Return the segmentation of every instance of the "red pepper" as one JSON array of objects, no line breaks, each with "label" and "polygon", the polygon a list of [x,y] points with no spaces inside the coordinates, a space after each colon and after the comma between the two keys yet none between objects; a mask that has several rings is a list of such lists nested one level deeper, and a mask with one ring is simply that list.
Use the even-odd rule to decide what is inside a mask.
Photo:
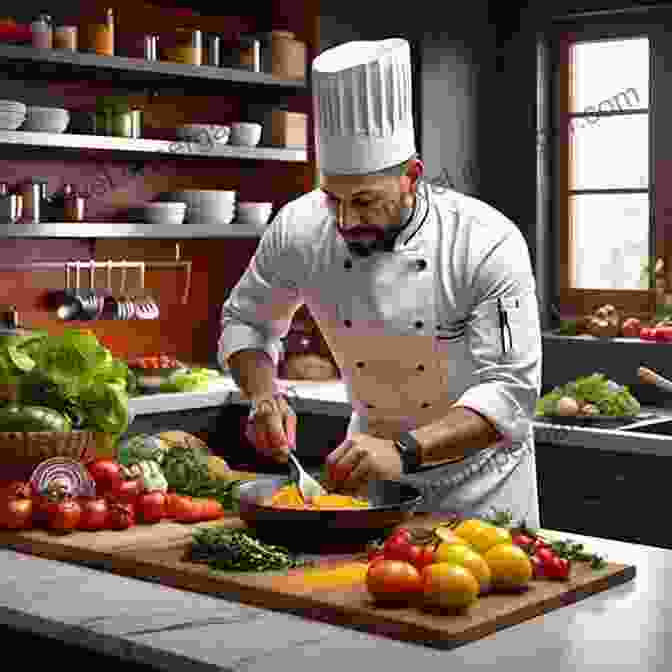
[{"label": "red pepper", "polygon": [[544,562],[543,569],[545,576],[552,579],[565,580],[569,578],[570,568],[570,563],[566,558],[555,557],[548,562]]}]

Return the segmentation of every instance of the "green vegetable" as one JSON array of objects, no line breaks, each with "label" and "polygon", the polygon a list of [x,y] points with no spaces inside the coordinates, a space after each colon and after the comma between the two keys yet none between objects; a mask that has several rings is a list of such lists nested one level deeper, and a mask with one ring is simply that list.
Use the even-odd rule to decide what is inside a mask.
[{"label": "green vegetable", "polygon": [[263,571],[288,569],[311,564],[300,560],[283,547],[266,544],[260,541],[247,531],[210,527],[204,527],[194,531],[190,555],[191,561],[206,563],[214,570],[225,571]]},{"label": "green vegetable", "polygon": [[131,465],[131,471],[137,473],[142,479],[145,490],[149,491],[153,491],[157,490],[165,493],[168,489],[168,483],[158,463],[152,460],[144,460]]},{"label": "green vegetable", "polygon": [[166,452],[161,466],[170,490],[182,495],[216,499],[227,510],[231,510],[234,505],[234,487],[238,481],[224,481],[220,479],[213,478],[210,473],[207,451],[194,444],[187,446],[179,444],[170,445]]},{"label": "green vegetable", "polygon": [[161,465],[163,461],[167,447],[158,437],[146,434],[136,434],[125,439],[118,444],[117,453],[119,462],[125,465],[129,465],[144,460],[152,460]]},{"label": "green vegetable", "polygon": [[598,408],[600,415],[611,416],[633,416],[638,414],[641,409],[639,402],[630,392],[627,386],[617,386],[611,383],[603,374],[595,373],[589,376],[580,378],[563,386],[557,387],[539,399],[536,406],[536,415],[555,415],[557,403],[562,397],[570,397],[579,402],[593,403]]},{"label": "green vegetable", "polygon": [[72,428],[70,420],[53,409],[39,406],[24,406],[11,403],[0,410],[0,432],[69,432]]},{"label": "green vegetable", "polygon": [[207,390],[213,379],[222,377],[220,373],[214,370],[205,368],[195,368],[184,372],[179,372],[174,374],[161,384],[160,391],[165,393],[203,391]]},{"label": "green vegetable", "polygon": [[68,416],[78,428],[118,435],[126,431],[129,421],[127,383],[129,371],[125,363],[113,357],[109,350],[102,346],[91,331],[67,330],[59,335],[11,336],[9,340],[0,340],[0,384],[18,384],[18,396],[21,403],[48,407]]}]

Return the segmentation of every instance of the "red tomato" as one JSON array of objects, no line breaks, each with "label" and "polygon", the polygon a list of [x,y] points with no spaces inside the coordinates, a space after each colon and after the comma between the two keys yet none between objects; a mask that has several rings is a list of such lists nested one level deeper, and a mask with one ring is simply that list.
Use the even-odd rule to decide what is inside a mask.
[{"label": "red tomato", "polygon": [[33,497],[33,491],[31,487],[28,483],[21,481],[13,481],[1,487],[0,490],[0,498],[21,498],[21,499]]},{"label": "red tomato", "polygon": [[107,501],[101,497],[88,497],[79,499],[79,503],[81,508],[81,515],[77,529],[94,531],[106,529],[108,520],[108,508]]},{"label": "red tomato", "polygon": [[65,533],[71,532],[78,527],[81,516],[81,508],[75,499],[68,497],[58,500],[50,500],[46,505],[46,519],[47,527],[52,530]]},{"label": "red tomato", "polygon": [[391,560],[407,561],[409,554],[410,542],[401,537],[394,535],[387,539],[384,545],[383,550],[385,557]]},{"label": "red tomato", "polygon": [[5,496],[0,499],[0,528],[16,530],[31,528],[33,523],[33,500],[29,497],[19,497]]},{"label": "red tomato", "polygon": [[548,548],[550,547],[547,543],[540,539],[535,539],[533,543],[532,550],[536,553],[539,549]]},{"label": "red tomato", "polygon": [[369,592],[376,600],[381,602],[392,601],[397,602],[411,599],[422,593],[422,580],[420,572],[414,566],[407,562],[383,559],[369,565],[366,577],[366,585]]},{"label": "red tomato", "polygon": [[139,522],[148,523],[155,523],[159,522],[165,517],[166,497],[164,493],[160,491],[143,492],[137,499],[136,511]]},{"label": "red tomato", "polygon": [[550,562],[544,562],[544,575],[549,578],[554,579],[564,580],[568,579],[570,571],[570,563],[566,558],[554,557]]},{"label": "red tomato", "polygon": [[621,331],[624,337],[632,337],[636,338],[640,336],[641,328],[641,321],[636,318],[632,317],[626,319],[621,326]]},{"label": "red tomato", "polygon": [[121,467],[116,461],[109,459],[98,459],[87,465],[88,470],[95,482],[96,486],[96,494],[101,495],[116,491],[122,483]]},{"label": "red tomato", "polygon": [[108,518],[107,525],[110,530],[123,530],[133,526],[135,522],[134,508],[132,504],[124,503],[112,499],[108,499]]},{"label": "red tomato", "polygon": [[373,551],[369,553],[368,560],[368,564],[371,565],[379,561],[384,560],[386,559],[384,554],[385,553]]},{"label": "red tomato", "polygon": [[535,542],[532,538],[526,535],[520,534],[512,536],[512,543],[517,546],[525,548],[526,547],[530,547]]},{"label": "red tomato", "polygon": [[422,547],[420,556],[418,560],[415,564],[419,571],[420,571],[426,566],[433,564],[435,561],[435,551],[433,545],[426,545]]},{"label": "red tomato", "polygon": [[406,561],[410,563],[416,567],[418,567],[423,555],[423,547],[418,545],[413,544],[409,544],[407,550],[406,557]]},{"label": "red tomato", "polygon": [[643,340],[652,340],[653,338],[652,333],[652,329],[648,327],[645,327],[640,330],[639,338]]},{"label": "red tomato", "polygon": [[544,578],[544,562],[536,555],[532,555],[530,559],[533,569],[533,574],[534,578]]},{"label": "red tomato", "polygon": [[535,555],[545,564],[552,562],[557,556],[550,548],[540,548],[536,551]]},{"label": "red tomato", "polygon": [[401,527],[397,529],[392,533],[391,537],[397,537],[402,539],[406,541],[410,541],[412,535],[408,528]]},{"label": "red tomato", "polygon": [[122,479],[119,484],[116,490],[110,492],[114,497],[117,500],[124,503],[135,504],[139,496],[143,491],[144,487],[141,478],[132,478],[127,480]]}]

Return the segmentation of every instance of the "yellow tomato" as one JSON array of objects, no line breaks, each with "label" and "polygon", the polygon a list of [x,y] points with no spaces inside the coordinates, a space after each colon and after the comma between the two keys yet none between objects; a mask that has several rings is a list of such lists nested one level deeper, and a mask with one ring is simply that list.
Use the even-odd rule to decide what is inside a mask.
[{"label": "yellow tomato", "polygon": [[477,601],[480,587],[478,581],[470,571],[464,567],[448,563],[437,563],[425,567],[422,571],[423,591],[423,599],[425,604],[429,606],[444,607],[455,609],[461,609],[469,606]]},{"label": "yellow tomato", "polygon": [[479,583],[480,593],[484,592],[489,588],[491,580],[491,574],[489,566],[483,557],[470,547],[466,545],[452,544],[440,544],[435,553],[435,562],[453,564],[464,567],[470,571],[475,577]]},{"label": "yellow tomato", "polygon": [[483,556],[491,571],[493,587],[503,589],[516,589],[526,586],[532,578],[533,568],[530,560],[524,550],[517,546],[510,544],[498,544],[486,552]]},{"label": "yellow tomato", "polygon": [[482,555],[495,546],[503,543],[508,544],[512,544],[512,538],[508,529],[496,526],[485,522],[482,527],[475,531],[470,541],[471,546]]}]

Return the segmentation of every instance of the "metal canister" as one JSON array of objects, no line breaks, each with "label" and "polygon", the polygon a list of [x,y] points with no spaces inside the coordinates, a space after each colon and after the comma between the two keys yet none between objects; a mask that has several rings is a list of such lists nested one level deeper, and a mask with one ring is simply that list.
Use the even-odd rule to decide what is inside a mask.
[{"label": "metal canister", "polygon": [[150,34],[144,36],[144,59],[151,61],[157,61],[157,56],[158,36],[154,34]]},{"label": "metal canister", "polygon": [[221,38],[216,35],[211,35],[209,39],[208,50],[208,60],[207,64],[211,66],[220,66],[220,62],[221,56],[220,57],[221,43]]},{"label": "metal canister", "polygon": [[193,30],[191,38],[191,46],[195,49],[202,49],[202,30]]},{"label": "metal canister", "polygon": [[34,180],[24,184],[22,188],[23,204],[23,221],[30,223],[39,223],[41,214],[40,210],[40,206],[42,194],[42,181]]},{"label": "metal canister", "polygon": [[261,51],[260,40],[246,36],[242,36],[240,40],[239,64],[245,68],[254,72],[260,72],[261,68]]}]

